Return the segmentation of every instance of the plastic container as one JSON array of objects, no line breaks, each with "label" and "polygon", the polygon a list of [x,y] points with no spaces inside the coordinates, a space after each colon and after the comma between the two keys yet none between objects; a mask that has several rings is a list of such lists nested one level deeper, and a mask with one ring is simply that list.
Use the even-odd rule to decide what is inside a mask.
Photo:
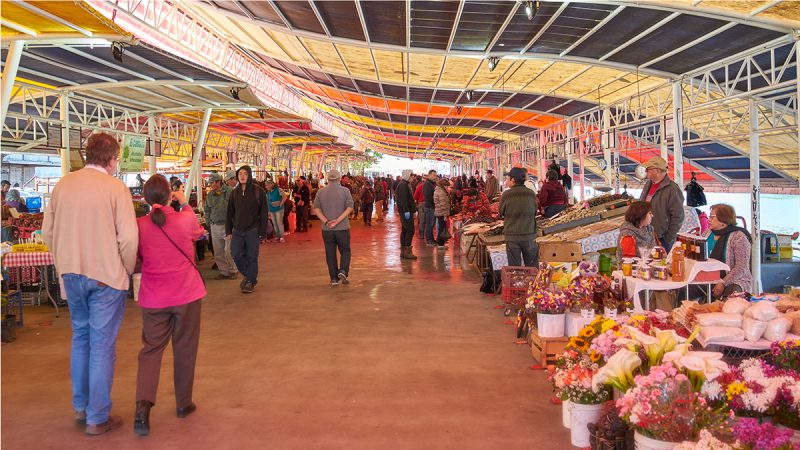
[{"label": "plastic container", "polygon": [[568,400],[564,400],[562,403],[562,425],[569,429],[571,426],[571,402]]},{"label": "plastic container", "polygon": [[634,438],[636,450],[668,450],[673,449],[680,443],[676,442],[672,442],[662,441],[656,439],[650,438],[639,433],[640,432],[635,432]]},{"label": "plastic container", "polygon": [[566,314],[552,314],[536,313],[537,321],[537,328],[539,336],[545,338],[552,338],[563,337],[565,332],[566,318]]},{"label": "plastic container", "polygon": [[585,404],[571,403],[571,422],[570,426],[571,442],[573,446],[582,448],[590,446],[590,434],[588,427],[588,423],[595,423],[599,421],[602,413],[603,404]]},{"label": "plastic container", "polygon": [[677,248],[673,251],[672,268],[672,280],[676,282],[682,282],[686,280],[685,253],[684,248]]}]

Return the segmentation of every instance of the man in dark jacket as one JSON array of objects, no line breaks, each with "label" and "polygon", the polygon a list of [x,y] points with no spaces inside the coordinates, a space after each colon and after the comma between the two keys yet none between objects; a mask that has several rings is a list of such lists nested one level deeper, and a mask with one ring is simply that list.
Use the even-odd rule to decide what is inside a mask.
[{"label": "man in dark jacket", "polygon": [[536,226],[535,219],[537,207],[535,193],[524,185],[526,178],[526,170],[522,168],[512,168],[507,174],[507,184],[509,188],[502,193],[499,205],[499,212],[504,220],[504,232],[506,244],[506,249],[509,266],[521,266],[523,262],[525,266],[532,267],[538,265],[538,247],[535,242],[536,234]]},{"label": "man in dark jacket", "polygon": [[237,267],[244,277],[240,286],[243,293],[252,293],[257,282],[259,246],[261,240],[267,237],[267,218],[268,210],[265,190],[254,183],[251,168],[245,165],[238,169],[236,173],[239,183],[232,193],[228,203],[226,226],[226,238],[231,240],[231,252]]},{"label": "man in dark jacket", "polygon": [[424,210],[425,216],[425,238],[428,246],[436,246],[433,235],[433,230],[436,219],[435,218],[434,189],[435,191],[437,174],[435,170],[429,170],[427,178],[423,187],[423,193],[425,204]]},{"label": "man in dark jacket", "polygon": [[486,196],[490,201],[494,201],[499,192],[499,185],[498,180],[493,174],[493,170],[490,169],[486,171],[487,175],[485,191]]},{"label": "man in dark jacket", "polygon": [[400,238],[401,244],[401,259],[418,259],[413,255],[411,246],[415,231],[414,226],[414,214],[417,210],[417,206],[412,193],[409,181],[412,176],[412,170],[403,170],[401,179],[396,188],[395,197],[396,207],[401,219],[402,230]]},{"label": "man in dark jacket", "polygon": [[647,170],[647,180],[639,200],[651,202],[653,216],[652,225],[662,246],[669,251],[676,240],[679,231],[683,223],[685,215],[683,206],[684,198],[681,188],[667,176],[668,164],[662,157],[653,157],[644,164]]},{"label": "man in dark jacket", "polygon": [[295,201],[296,223],[296,232],[307,232],[309,225],[309,217],[310,197],[311,191],[309,186],[310,182],[306,181],[306,176],[301,176],[297,178],[296,188],[293,195]]}]

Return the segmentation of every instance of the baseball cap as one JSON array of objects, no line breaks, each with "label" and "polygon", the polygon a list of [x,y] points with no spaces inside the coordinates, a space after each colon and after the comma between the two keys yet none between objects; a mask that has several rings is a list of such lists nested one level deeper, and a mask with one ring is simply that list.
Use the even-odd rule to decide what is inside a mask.
[{"label": "baseball cap", "polygon": [[645,168],[649,169],[650,168],[656,168],[664,171],[668,170],[668,166],[667,161],[660,157],[656,156],[651,158],[644,163]]},{"label": "baseball cap", "polygon": [[225,180],[234,179],[236,178],[236,171],[232,170],[228,170],[225,174]]},{"label": "baseball cap", "polygon": [[334,169],[330,170],[327,174],[327,178],[330,180],[339,180],[341,179],[341,175],[339,171]]},{"label": "baseball cap", "polygon": [[518,181],[525,181],[527,172],[524,168],[514,167],[509,171],[505,173],[505,175],[511,177],[513,180]]},{"label": "baseball cap", "polygon": [[209,175],[208,179],[208,183],[214,183],[212,182],[222,181],[222,177],[218,174],[217,173],[213,173]]}]

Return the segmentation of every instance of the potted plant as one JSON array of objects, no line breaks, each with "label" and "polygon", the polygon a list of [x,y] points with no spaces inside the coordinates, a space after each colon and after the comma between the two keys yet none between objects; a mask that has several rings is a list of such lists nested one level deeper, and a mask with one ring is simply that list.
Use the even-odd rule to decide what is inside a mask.
[{"label": "potted plant", "polygon": [[580,354],[573,350],[568,350],[556,357],[555,364],[547,366],[548,379],[553,385],[553,390],[556,397],[561,400],[562,408],[562,425],[567,428],[571,428],[571,405],[566,387],[566,383],[567,375],[578,362],[582,358]]}]

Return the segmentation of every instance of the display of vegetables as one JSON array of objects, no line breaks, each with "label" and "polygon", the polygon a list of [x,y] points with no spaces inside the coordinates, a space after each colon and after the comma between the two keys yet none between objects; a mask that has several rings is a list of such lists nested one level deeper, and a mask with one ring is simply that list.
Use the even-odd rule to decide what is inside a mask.
[{"label": "display of vegetables", "polygon": [[572,210],[543,221],[539,225],[544,228],[575,221],[596,215],[599,213],[586,209],[578,209],[576,210]]},{"label": "display of vegetables", "polygon": [[8,218],[8,226],[14,226],[20,228],[26,228],[38,230],[42,229],[42,225],[44,214],[42,213],[38,213],[34,214],[22,214],[17,218]]},{"label": "display of vegetables", "polygon": [[629,195],[626,193],[621,194],[607,194],[599,196],[589,199],[585,202],[590,207],[594,207],[602,205],[608,203],[628,199]]}]

